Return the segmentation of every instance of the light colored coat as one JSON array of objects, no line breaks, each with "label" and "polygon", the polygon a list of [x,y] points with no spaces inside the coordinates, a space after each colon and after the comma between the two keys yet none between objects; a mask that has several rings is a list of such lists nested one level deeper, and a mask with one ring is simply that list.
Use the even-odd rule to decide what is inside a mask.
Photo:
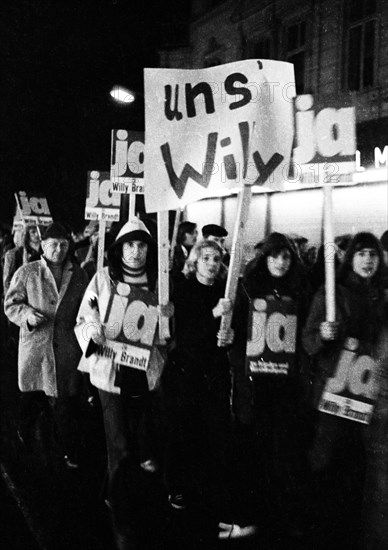
[{"label": "light colored coat", "polygon": [[[88,282],[86,273],[78,266],[67,261],[64,267],[61,286],[58,292],[54,278],[44,258],[19,267],[14,275],[5,298],[5,312],[9,320],[20,327],[18,365],[18,381],[20,390],[25,392],[42,390],[47,396],[62,397],[78,394],[80,383],[80,376],[76,368],[82,354],[74,333],[74,327],[79,306]],[[27,323],[28,315],[35,310],[43,314],[49,320],[35,328],[30,327]]]},{"label": "light colored coat", "polygon": [[[91,383],[96,387],[111,393],[120,393],[120,388],[115,386],[116,366],[111,358],[101,356],[93,353],[88,358],[84,357],[90,342],[90,331],[95,324],[100,325],[105,317],[111,295],[113,291],[112,287],[114,283],[109,276],[108,268],[106,267],[102,270],[97,272],[91,280],[84,295],[77,317],[77,324],[75,328],[75,333],[82,350],[84,353],[81,359],[78,367],[80,371],[89,373]],[[91,300],[95,300],[98,309],[91,306]]]},{"label": "light colored coat", "polygon": [[[107,392],[119,394],[121,390],[115,383],[118,366],[113,357],[107,357],[93,353],[86,358],[85,354],[89,345],[93,345],[90,336],[93,326],[103,324],[111,297],[114,291],[114,286],[122,284],[126,287],[130,286],[111,279],[109,275],[109,268],[105,267],[94,275],[85,293],[78,313],[75,331],[78,341],[84,353],[78,367],[80,371],[89,373],[91,382],[94,386]],[[156,341],[151,354],[149,366],[146,373],[150,391],[158,386],[165,359],[162,350],[159,346],[159,338],[156,332]],[[103,331],[110,340],[116,340],[116,333],[115,324],[110,329],[106,324]],[[114,310],[114,318],[123,318],[126,309],[120,306],[118,310]]]}]

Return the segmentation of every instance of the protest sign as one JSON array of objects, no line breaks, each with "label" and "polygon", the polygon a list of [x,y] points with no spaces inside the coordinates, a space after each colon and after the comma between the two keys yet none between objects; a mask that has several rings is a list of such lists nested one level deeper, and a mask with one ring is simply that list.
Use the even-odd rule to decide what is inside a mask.
[{"label": "protest sign", "polygon": [[144,132],[139,132],[119,129],[117,130],[112,130],[111,139],[111,169],[110,176],[112,184],[112,189],[115,193],[128,194],[134,193],[137,194],[144,194]]},{"label": "protest sign", "polygon": [[124,283],[118,283],[114,292],[110,297],[103,323],[105,329],[106,343],[98,348],[97,355],[112,358],[115,363],[140,370],[146,371],[148,366],[152,349],[154,345],[156,331],[158,320],[157,299],[153,293]]},{"label": "protest sign", "polygon": [[88,172],[87,185],[87,194],[85,212],[85,220],[119,221],[120,217],[120,195],[116,193],[112,192],[112,187],[109,173],[95,170]]},{"label": "protest sign", "polygon": [[335,322],[335,256],[332,197],[332,186],[344,182],[343,174],[346,182],[350,181],[348,176],[356,170],[356,132],[355,109],[352,105],[348,105],[332,97],[315,102],[313,95],[300,95],[295,100],[295,108],[296,146],[293,151],[293,182],[310,183],[323,187],[324,199],[324,237],[326,321]]},{"label": "protest sign", "polygon": [[295,357],[297,322],[296,310],[296,303],[291,297],[283,296],[278,300],[274,296],[267,296],[263,298],[256,298],[251,305],[249,314],[248,337],[246,352],[246,370],[249,375],[288,375],[294,365]]},{"label": "protest sign", "polygon": [[268,60],[246,60],[209,68],[194,70],[164,69],[145,69],[145,128],[145,201],[147,213],[180,208],[186,204],[231,188],[242,187],[244,183],[267,186],[273,189],[282,189],[285,178],[283,172],[289,161],[293,138],[293,112],[294,76],[292,64]]},{"label": "protest sign", "polygon": [[306,94],[295,97],[295,124],[296,146],[293,150],[293,160],[292,164],[294,173],[292,180],[307,184],[322,185],[326,183],[336,184],[350,181],[348,177],[343,179],[340,175],[353,173],[356,168],[356,129],[355,106],[333,97],[327,97],[318,101],[311,95]]},{"label": "protest sign", "polygon": [[46,226],[53,222],[46,197],[41,192],[34,192],[18,191],[15,195],[17,205],[17,209],[20,217],[24,223],[34,223],[38,225]]},{"label": "protest sign", "polygon": [[125,194],[129,194],[129,217],[135,216],[136,194],[144,194],[144,132],[129,131],[122,129],[118,130],[112,130],[111,147],[111,170],[112,190],[116,193]]},{"label": "protest sign", "polygon": [[368,355],[360,355],[358,352],[358,341],[353,338],[348,338],[340,355],[335,371],[334,376],[328,379],[321,397],[318,407],[319,411],[369,425],[372,416],[376,394],[376,374],[377,366],[373,358]]}]

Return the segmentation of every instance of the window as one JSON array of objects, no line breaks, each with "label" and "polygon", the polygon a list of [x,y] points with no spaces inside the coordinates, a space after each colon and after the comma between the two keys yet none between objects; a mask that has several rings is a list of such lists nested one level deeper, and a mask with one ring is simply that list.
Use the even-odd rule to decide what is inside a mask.
[{"label": "window", "polygon": [[353,91],[361,91],[374,86],[376,82],[377,23],[376,8],[376,0],[351,0],[345,3],[345,22],[346,56],[344,61],[345,85],[346,89]]},{"label": "window", "polygon": [[306,43],[306,21],[302,21],[289,25],[285,31],[285,39],[286,61],[293,63],[295,75],[296,89],[297,94],[301,94],[304,93],[306,87],[305,78],[305,74],[306,52],[307,48]]}]

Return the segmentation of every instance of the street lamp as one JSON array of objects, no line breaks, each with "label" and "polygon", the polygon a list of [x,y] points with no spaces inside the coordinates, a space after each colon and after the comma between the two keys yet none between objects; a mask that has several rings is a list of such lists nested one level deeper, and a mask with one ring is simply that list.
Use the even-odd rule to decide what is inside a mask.
[{"label": "street lamp", "polygon": [[120,103],[132,103],[135,99],[135,97],[133,93],[127,89],[121,86],[115,85],[110,92],[111,97],[116,101]]}]

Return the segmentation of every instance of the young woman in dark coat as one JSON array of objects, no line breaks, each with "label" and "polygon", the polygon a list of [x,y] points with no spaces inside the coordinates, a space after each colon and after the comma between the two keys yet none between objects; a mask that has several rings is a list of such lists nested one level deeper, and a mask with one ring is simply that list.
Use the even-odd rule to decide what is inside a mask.
[{"label": "young woman in dark coat", "polygon": [[300,334],[307,312],[310,296],[304,269],[300,264],[293,245],[285,235],[273,232],[264,242],[260,256],[250,264],[238,289],[233,321],[235,339],[230,355],[234,376],[233,405],[238,427],[243,428],[244,424],[252,424],[252,431],[250,464],[251,476],[245,482],[248,486],[248,493],[254,496],[250,512],[250,521],[280,528],[288,533],[296,528],[296,523],[301,523],[303,500],[306,496],[304,482],[305,459],[308,431],[306,412],[306,399],[308,391],[308,365],[301,346]]},{"label": "young woman in dark coat", "polygon": [[228,444],[230,440],[230,372],[226,348],[218,346],[217,342],[220,326],[220,317],[231,309],[230,300],[224,298],[225,283],[220,277],[222,262],[222,249],[216,242],[205,240],[193,246],[180,278],[175,280],[172,298],[175,308],[175,334],[176,348],[171,352],[168,368],[165,373],[164,382],[168,406],[168,436],[166,458],[166,478],[171,506],[176,509],[193,508],[205,513],[204,523],[212,516],[215,530],[228,501],[227,476]]},{"label": "young woman in dark coat", "polygon": [[[355,235],[349,246],[343,263],[337,275],[336,294],[336,322],[325,321],[325,291],[323,287],[315,295],[303,334],[303,343],[307,352],[315,362],[314,395],[315,406],[319,406],[323,392],[328,380],[339,376],[338,362],[347,350],[354,353],[354,358],[347,376],[351,377],[356,370],[358,356],[374,358],[383,325],[387,318],[387,309],[382,280],[383,257],[379,241],[372,233],[362,232]],[[351,537],[355,545],[360,538],[360,517],[365,475],[366,454],[370,430],[367,424],[319,411],[310,458],[312,468],[316,473],[318,488],[322,500],[326,500],[327,506],[322,512],[322,522],[326,516],[328,523],[327,528],[331,528],[330,543],[336,536],[340,540]]]}]

